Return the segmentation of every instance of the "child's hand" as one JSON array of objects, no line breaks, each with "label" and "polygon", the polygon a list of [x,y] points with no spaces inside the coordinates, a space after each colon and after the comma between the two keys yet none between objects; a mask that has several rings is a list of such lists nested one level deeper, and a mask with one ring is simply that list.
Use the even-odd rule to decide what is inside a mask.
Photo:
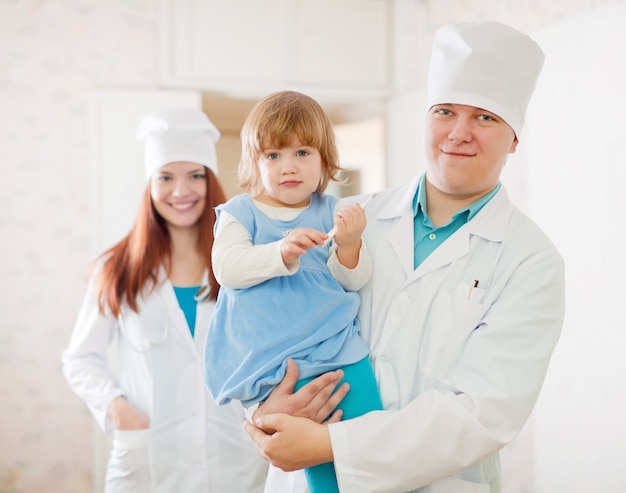
[{"label": "child's hand", "polygon": [[336,213],[334,217],[335,226],[337,230],[334,241],[338,248],[359,249],[361,244],[361,237],[366,225],[366,217],[363,208],[358,204],[352,204],[341,208]]},{"label": "child's hand", "polygon": [[283,261],[286,267],[294,262],[309,249],[313,248],[318,245],[322,245],[327,237],[326,233],[310,228],[298,228],[291,231],[281,242],[280,249]]}]

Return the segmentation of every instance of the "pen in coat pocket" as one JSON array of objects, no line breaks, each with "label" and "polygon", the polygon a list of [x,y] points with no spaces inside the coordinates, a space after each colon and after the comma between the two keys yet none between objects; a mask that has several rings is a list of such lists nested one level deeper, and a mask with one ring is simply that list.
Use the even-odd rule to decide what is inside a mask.
[{"label": "pen in coat pocket", "polygon": [[476,278],[471,285],[467,296],[468,301],[471,297],[473,291],[478,285],[479,282]]}]

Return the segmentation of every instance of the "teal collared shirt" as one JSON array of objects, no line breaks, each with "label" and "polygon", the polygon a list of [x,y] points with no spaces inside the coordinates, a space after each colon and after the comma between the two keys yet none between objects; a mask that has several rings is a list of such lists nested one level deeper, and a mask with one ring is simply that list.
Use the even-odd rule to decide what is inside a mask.
[{"label": "teal collared shirt", "polygon": [[414,268],[417,268],[432,252],[455,232],[475,216],[481,209],[497,192],[502,187],[500,183],[490,192],[465,208],[459,211],[453,215],[449,223],[443,226],[435,228],[428,214],[426,196],[426,174],[424,173],[421,178],[415,195],[413,201],[414,225]]}]

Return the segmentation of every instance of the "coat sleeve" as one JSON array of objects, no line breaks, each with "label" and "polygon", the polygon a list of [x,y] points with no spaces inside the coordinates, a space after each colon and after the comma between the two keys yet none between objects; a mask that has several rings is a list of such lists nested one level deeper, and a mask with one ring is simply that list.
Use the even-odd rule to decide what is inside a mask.
[{"label": "coat sleeve", "polygon": [[[448,375],[428,390],[418,392],[411,401],[399,409],[374,412],[355,419],[329,425],[336,471],[341,491],[402,492],[419,488],[451,475],[492,455],[516,437],[527,420],[539,394],[563,322],[565,298],[563,261],[556,250],[544,249],[522,259],[503,276],[497,294],[478,327],[468,337],[460,357]],[[380,386],[395,384],[389,374],[378,382]]]},{"label": "coat sleeve", "polygon": [[108,353],[109,347],[118,332],[117,320],[111,315],[104,316],[99,313],[97,303],[96,284],[96,275],[90,281],[76,320],[68,347],[62,352],[62,361],[63,373],[71,388],[86,404],[101,428],[108,433],[112,430],[111,424],[107,417],[107,410],[110,403],[114,398],[124,394],[109,364]]}]

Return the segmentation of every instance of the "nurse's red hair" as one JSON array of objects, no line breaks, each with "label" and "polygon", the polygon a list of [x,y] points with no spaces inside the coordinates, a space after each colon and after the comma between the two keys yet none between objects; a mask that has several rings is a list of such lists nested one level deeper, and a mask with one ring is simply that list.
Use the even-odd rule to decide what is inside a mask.
[{"label": "nurse's red hair", "polygon": [[[149,182],[142,198],[136,223],[125,238],[102,254],[101,258],[105,258],[98,288],[98,305],[100,313],[104,314],[106,305],[116,318],[120,313],[121,303],[126,302],[131,309],[137,311],[137,296],[148,283],[153,283],[156,279],[156,273],[161,265],[169,265],[171,250],[170,236],[165,221],[156,211],[152,203]],[[206,266],[209,273],[210,299],[216,300],[219,286],[213,274],[211,263],[211,251],[214,239],[215,207],[226,201],[226,196],[220,183],[210,169],[206,168],[207,174],[207,191],[204,211],[198,223],[199,233],[198,238],[200,251],[204,253]]]}]

